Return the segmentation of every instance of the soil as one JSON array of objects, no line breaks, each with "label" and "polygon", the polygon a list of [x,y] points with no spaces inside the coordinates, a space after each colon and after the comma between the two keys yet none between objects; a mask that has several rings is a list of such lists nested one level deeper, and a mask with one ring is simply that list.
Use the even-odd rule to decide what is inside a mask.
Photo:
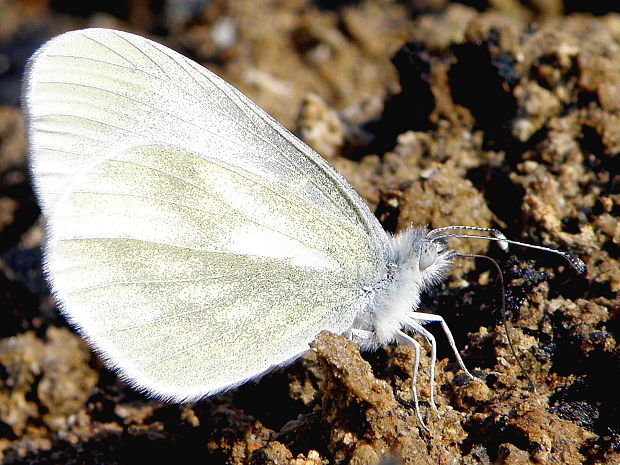
[{"label": "soil", "polygon": [[[6,464],[142,463],[311,464],[620,464],[620,406],[616,382],[620,380],[619,313],[620,268],[620,14],[601,8],[602,3],[553,0],[452,2],[446,0],[288,1],[257,0],[174,2],[86,2],[79,8],[66,1],[7,1],[0,9],[0,459]],[[387,231],[395,232],[412,223],[439,227],[458,224],[500,228],[509,238],[572,252],[586,263],[588,274],[577,274],[561,256],[512,246],[507,254],[485,241],[455,240],[450,244],[462,254],[485,254],[494,258],[502,269],[504,287],[499,286],[495,269],[487,260],[459,259],[450,279],[424,296],[422,311],[441,314],[450,326],[466,364],[478,378],[471,382],[460,369],[439,326],[427,325],[438,339],[436,410],[429,408],[428,354],[424,353],[419,388],[426,431],[416,417],[411,388],[414,352],[411,347],[392,345],[361,355],[355,345],[338,334],[320,333],[308,354],[290,366],[234,390],[187,405],[165,404],[132,390],[107,369],[56,310],[41,271],[43,226],[29,180],[24,116],[20,107],[21,77],[28,57],[47,39],[66,30],[95,26],[123,29],[153,38],[187,55],[225,78],[325,156],[367,201]],[[509,331],[518,362],[511,351],[502,317],[502,290]]]}]

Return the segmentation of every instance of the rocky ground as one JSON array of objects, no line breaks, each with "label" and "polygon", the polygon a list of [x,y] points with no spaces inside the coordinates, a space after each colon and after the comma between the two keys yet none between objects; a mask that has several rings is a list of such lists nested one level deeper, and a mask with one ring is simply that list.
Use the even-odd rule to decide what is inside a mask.
[{"label": "rocky ground", "polygon": [[[146,1],[95,2],[77,12],[68,2],[12,1],[0,5],[0,459],[9,464],[168,462],[250,464],[529,464],[620,464],[619,346],[620,234],[620,15],[610,11],[588,10],[586,3],[555,0],[454,2],[442,0],[380,1],[259,1],[162,2],[158,10]],[[525,373],[511,354],[502,320],[496,273],[484,260],[461,259],[449,280],[424,298],[423,310],[444,315],[467,364],[483,382],[468,382],[458,368],[439,327],[429,325],[440,345],[436,412],[422,405],[429,432],[422,429],[411,402],[412,348],[398,345],[363,354],[342,337],[322,332],[307,355],[289,367],[235,390],[188,405],[164,404],[142,396],[118,380],[57,313],[42,276],[40,246],[44,233],[28,178],[24,117],[19,105],[21,75],[28,56],[48,38],[63,31],[89,26],[113,27],[143,34],[179,50],[227,79],[326,157],[364,197],[387,230],[394,232],[410,224],[498,226],[510,238],[570,251],[585,260],[589,274],[579,276],[558,256],[516,247],[507,254],[481,241],[453,242],[462,253],[485,253],[495,258],[503,269],[510,334]],[[427,369],[419,383],[422,398],[429,399]]]}]

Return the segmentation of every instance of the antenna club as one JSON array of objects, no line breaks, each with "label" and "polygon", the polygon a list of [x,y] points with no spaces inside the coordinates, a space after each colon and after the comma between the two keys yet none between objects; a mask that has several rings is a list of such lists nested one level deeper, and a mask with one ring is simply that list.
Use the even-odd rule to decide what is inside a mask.
[{"label": "antenna club", "polygon": [[584,275],[584,277],[588,278],[589,276],[588,270],[586,264],[581,259],[574,255],[570,254],[567,253],[567,260],[568,260],[579,275]]}]

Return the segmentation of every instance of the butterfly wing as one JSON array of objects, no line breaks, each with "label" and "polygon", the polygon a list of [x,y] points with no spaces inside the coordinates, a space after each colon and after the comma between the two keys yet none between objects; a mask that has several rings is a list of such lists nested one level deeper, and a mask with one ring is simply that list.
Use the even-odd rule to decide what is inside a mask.
[{"label": "butterfly wing", "polygon": [[387,236],[356,192],[321,158],[240,93],[201,66],[160,45],[140,37],[111,30],[93,29],[67,33],[49,42],[33,57],[28,76],[27,106],[30,118],[31,166],[39,199],[48,220],[49,240],[46,246],[46,270],[64,313],[94,345],[132,384],[163,397],[178,400],[194,399],[241,383],[303,353],[319,330],[346,331],[365,301],[363,286],[377,280],[385,261]]}]

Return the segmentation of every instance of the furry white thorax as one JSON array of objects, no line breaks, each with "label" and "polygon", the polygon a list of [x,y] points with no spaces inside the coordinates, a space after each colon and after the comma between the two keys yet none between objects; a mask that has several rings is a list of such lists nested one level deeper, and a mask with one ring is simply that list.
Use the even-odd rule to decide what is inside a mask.
[{"label": "furry white thorax", "polygon": [[429,230],[423,226],[411,226],[403,232],[391,238],[391,245],[388,258],[385,264],[385,273],[382,279],[368,287],[369,299],[368,303],[356,317],[350,332],[352,338],[363,350],[376,348],[394,341],[396,335],[401,329],[409,327],[413,321],[423,325],[426,321],[412,315],[418,310],[421,292],[443,280],[451,265],[454,253],[441,242],[429,240]]}]

